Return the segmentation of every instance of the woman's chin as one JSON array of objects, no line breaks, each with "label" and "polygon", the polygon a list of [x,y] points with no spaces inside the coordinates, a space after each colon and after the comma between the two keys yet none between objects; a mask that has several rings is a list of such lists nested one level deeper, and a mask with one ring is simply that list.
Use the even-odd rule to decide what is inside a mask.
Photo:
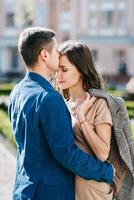
[{"label": "woman's chin", "polygon": [[62,90],[68,89],[68,88],[60,85],[59,88]]},{"label": "woman's chin", "polygon": [[66,90],[68,88],[64,87],[60,87],[62,91],[63,90]]}]

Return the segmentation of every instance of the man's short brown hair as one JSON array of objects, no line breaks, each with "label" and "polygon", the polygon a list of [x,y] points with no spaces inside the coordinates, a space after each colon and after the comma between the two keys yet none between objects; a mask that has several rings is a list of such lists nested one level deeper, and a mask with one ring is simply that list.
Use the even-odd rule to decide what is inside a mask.
[{"label": "man's short brown hair", "polygon": [[18,44],[18,50],[23,60],[26,65],[26,66],[30,66],[36,63],[38,58],[38,56],[40,52],[43,48],[46,48],[47,51],[51,52],[52,48],[54,44],[54,42],[55,32],[52,30],[47,28],[39,27],[34,27],[30,28],[27,28],[20,36]]}]

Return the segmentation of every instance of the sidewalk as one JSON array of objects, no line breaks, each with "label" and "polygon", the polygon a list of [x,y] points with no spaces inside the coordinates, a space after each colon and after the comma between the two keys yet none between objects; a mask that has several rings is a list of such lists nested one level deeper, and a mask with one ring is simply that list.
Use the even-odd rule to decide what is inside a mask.
[{"label": "sidewalk", "polygon": [[3,138],[4,137],[0,136],[0,200],[12,200],[12,191],[14,183],[15,172],[16,164],[15,152]]}]

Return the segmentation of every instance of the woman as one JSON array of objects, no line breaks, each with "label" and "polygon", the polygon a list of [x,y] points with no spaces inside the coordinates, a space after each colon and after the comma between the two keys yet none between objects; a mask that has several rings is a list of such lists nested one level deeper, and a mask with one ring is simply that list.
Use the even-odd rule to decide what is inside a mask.
[{"label": "woman", "polygon": [[[85,45],[75,41],[68,41],[62,44],[61,44],[58,50],[60,54],[60,60],[59,71],[57,72],[56,79],[59,87],[62,91],[71,114],[74,131],[75,132],[76,144],[83,150],[89,154],[94,156],[103,161],[107,160],[109,156],[111,139],[112,131],[112,120],[110,112],[106,102],[107,101],[102,98],[91,97],[88,91],[91,88],[100,89],[102,90],[104,86],[103,80],[99,75],[97,71],[89,48]],[[86,180],[76,175],[76,200],[113,200],[113,187],[107,183],[90,180]]]}]

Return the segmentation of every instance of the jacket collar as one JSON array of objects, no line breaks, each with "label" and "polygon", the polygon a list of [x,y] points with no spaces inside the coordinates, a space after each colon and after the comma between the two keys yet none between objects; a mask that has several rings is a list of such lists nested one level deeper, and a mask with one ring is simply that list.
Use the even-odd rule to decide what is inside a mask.
[{"label": "jacket collar", "polygon": [[107,102],[110,107],[113,106],[114,111],[117,112],[120,110],[120,105],[118,101],[116,101],[114,97],[108,93],[102,90],[98,89],[89,89],[89,93],[91,96],[102,97],[100,98],[105,98]]},{"label": "jacket collar", "polygon": [[53,89],[52,85],[42,76],[34,72],[27,72],[24,78],[24,80],[32,80],[39,83],[41,85],[46,87],[46,86],[50,88],[51,89]]}]

